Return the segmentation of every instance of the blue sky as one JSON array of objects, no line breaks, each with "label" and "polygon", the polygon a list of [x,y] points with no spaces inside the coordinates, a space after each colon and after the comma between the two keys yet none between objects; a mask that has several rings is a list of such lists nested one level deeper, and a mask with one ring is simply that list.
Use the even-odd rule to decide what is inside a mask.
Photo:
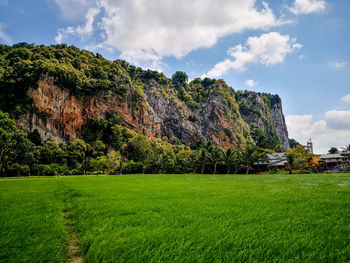
[{"label": "blue sky", "polygon": [[234,89],[245,89],[281,95],[290,137],[304,143],[311,137],[318,153],[326,152],[332,146],[340,147],[350,143],[350,0],[268,0],[264,2],[259,0],[191,0],[140,0],[136,1],[118,0],[0,0],[0,43],[10,44],[24,42],[49,45],[59,43],[72,44],[101,54],[111,60],[122,58],[141,67],[162,70],[169,78],[177,70],[185,71],[191,78],[208,76],[223,79]]}]

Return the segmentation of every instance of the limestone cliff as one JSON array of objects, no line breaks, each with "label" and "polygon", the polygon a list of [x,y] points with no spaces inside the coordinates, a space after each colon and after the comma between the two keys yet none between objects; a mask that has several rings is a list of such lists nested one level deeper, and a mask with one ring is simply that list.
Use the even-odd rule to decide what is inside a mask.
[{"label": "limestone cliff", "polygon": [[109,61],[97,54],[64,45],[48,46],[21,43],[13,46],[0,45],[0,109],[9,113],[15,118],[19,127],[28,131],[38,130],[43,140],[53,136],[62,141],[81,136],[84,129],[94,117],[105,117],[107,112],[111,111],[119,115],[127,127],[150,138],[167,136],[170,140],[193,146],[210,140],[222,148],[241,148],[250,140],[255,129],[259,128],[269,139],[271,149],[281,143],[287,150],[288,146],[288,134],[282,110],[281,99],[276,95],[235,91],[222,80],[202,79],[197,78],[189,82],[186,73],[178,72],[170,79],[159,72],[138,68],[122,60]]},{"label": "limestone cliff", "polygon": [[240,106],[240,112],[243,119],[248,126],[250,131],[255,128],[260,128],[264,131],[272,145],[276,145],[281,144],[285,149],[289,149],[289,144],[288,133],[286,124],[282,109],[282,104],[281,100],[278,95],[263,94],[249,91],[244,92],[239,92],[236,96]]},{"label": "limestone cliff", "polygon": [[17,122],[18,126],[29,131],[38,130],[43,140],[53,136],[62,141],[79,136],[82,129],[89,119],[96,117],[103,117],[108,110],[116,112],[123,118],[127,127],[150,138],[167,136],[169,138],[175,137],[185,144],[190,145],[211,140],[221,147],[226,148],[231,145],[236,147],[244,142],[245,138],[241,135],[246,128],[240,116],[233,118],[226,114],[231,111],[224,104],[221,97],[214,94],[198,109],[193,110],[181,101],[175,93],[170,92],[164,96],[154,80],[152,85],[145,85],[145,94],[142,100],[142,108],[137,109],[113,94],[109,99],[101,92],[92,96],[88,96],[78,99],[67,90],[56,86],[51,78],[46,76],[38,81],[38,87],[28,89],[27,94],[33,102],[31,111],[21,115]]}]

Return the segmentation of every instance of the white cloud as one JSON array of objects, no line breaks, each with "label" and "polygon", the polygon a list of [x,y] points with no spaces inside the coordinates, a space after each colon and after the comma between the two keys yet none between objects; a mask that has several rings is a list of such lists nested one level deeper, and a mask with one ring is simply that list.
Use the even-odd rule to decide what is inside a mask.
[{"label": "white cloud", "polygon": [[293,4],[289,9],[292,13],[296,15],[303,14],[307,14],[315,12],[320,12],[324,10],[326,6],[326,2],[323,0],[295,0]]},{"label": "white cloud", "polygon": [[227,59],[215,65],[205,76],[214,77],[218,77],[226,73],[230,70],[245,71],[248,64],[257,64],[259,63],[263,65],[270,66],[278,63],[282,63],[287,55],[291,53],[295,50],[300,49],[303,45],[296,43],[296,39],[290,39],[289,35],[282,35],[277,32],[272,32],[263,34],[259,37],[249,37],[244,48],[241,44],[231,48],[228,50],[228,54],[235,60]]},{"label": "white cloud", "polygon": [[350,102],[350,94],[348,94],[346,95],[340,99],[341,101],[346,103]]},{"label": "white cloud", "polygon": [[330,61],[329,66],[334,68],[337,69],[344,68],[346,66],[346,62],[331,62]]},{"label": "white cloud", "polygon": [[84,38],[90,35],[93,31],[93,25],[95,17],[99,14],[100,10],[96,8],[89,8],[85,16],[85,25],[83,26],[72,27],[68,27],[64,29],[59,29],[57,36],[56,35],[55,40],[58,44],[62,42],[64,38],[66,38],[70,35],[79,37]]},{"label": "white cloud", "polygon": [[0,40],[4,41],[7,44],[11,44],[13,42],[11,37],[4,32],[5,26],[5,24],[0,23]]},{"label": "white cloud", "polygon": [[65,19],[72,20],[81,20],[81,18],[84,18],[89,8],[97,7],[96,6],[96,0],[54,0],[54,1],[61,11],[61,13]]},{"label": "white cloud", "polygon": [[332,146],[340,147],[350,143],[350,111],[341,111],[333,110],[325,113],[325,119],[317,121],[313,123],[312,120],[313,115],[292,115],[286,116],[286,121],[290,138],[294,138],[295,139],[302,144],[306,144],[306,142],[310,137],[314,144],[315,153],[326,153]]},{"label": "white cloud", "polygon": [[350,132],[350,111],[343,111],[337,110],[334,110],[326,112],[325,117],[327,123],[327,127],[334,130],[349,130]]},{"label": "white cloud", "polygon": [[253,80],[246,80],[245,83],[245,85],[249,87],[253,87],[257,85],[257,84],[258,83]]},{"label": "white cloud", "polygon": [[287,123],[289,137],[295,139],[301,143],[305,143],[309,138],[310,136],[309,130],[310,132],[311,126],[311,121],[313,116],[311,115],[289,115],[285,117],[286,121],[286,125]]},{"label": "white cloud", "polygon": [[[158,62],[169,55],[179,58],[198,48],[207,48],[213,46],[219,38],[235,33],[250,29],[265,29],[285,23],[275,17],[271,9],[264,2],[262,8],[258,8],[255,0],[222,0],[218,1],[204,0],[194,0],[190,1],[182,0],[140,0],[136,1],[122,0],[118,1],[106,0],[89,1],[85,0],[55,0],[57,4],[66,17],[71,17],[81,15],[81,10],[87,10],[91,8],[99,8],[101,15],[98,22],[99,28],[103,33],[103,39],[97,44],[104,49],[109,47],[121,51],[121,57],[135,63],[145,60]],[[67,35],[77,34],[77,27],[70,27],[63,31],[59,31],[56,40],[62,40]],[[78,10],[73,10],[75,6]]]}]

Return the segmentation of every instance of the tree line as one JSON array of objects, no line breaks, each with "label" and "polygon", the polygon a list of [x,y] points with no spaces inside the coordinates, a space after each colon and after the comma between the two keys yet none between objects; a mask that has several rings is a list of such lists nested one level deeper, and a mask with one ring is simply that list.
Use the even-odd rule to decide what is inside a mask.
[{"label": "tree line", "polygon": [[176,141],[171,143],[168,138],[156,138],[152,140],[121,125],[112,122],[102,123],[104,119],[98,118],[92,121],[96,126],[96,122],[105,127],[101,134],[100,139],[95,140],[90,138],[92,132],[84,132],[87,141],[82,138],[71,139],[68,143],[60,142],[54,137],[42,142],[38,131],[26,132],[17,128],[14,120],[10,118],[8,113],[0,111],[0,168],[1,176],[33,176],[103,174],[148,173],[248,173],[257,172],[253,164],[260,161],[267,161],[264,149],[260,148],[253,143],[248,143],[244,149],[232,149],[222,150],[210,142],[202,145],[195,150]]}]

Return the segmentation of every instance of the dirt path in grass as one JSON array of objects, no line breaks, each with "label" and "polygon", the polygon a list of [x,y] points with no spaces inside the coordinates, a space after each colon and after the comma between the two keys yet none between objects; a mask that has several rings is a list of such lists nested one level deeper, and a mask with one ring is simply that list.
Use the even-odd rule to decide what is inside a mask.
[{"label": "dirt path in grass", "polygon": [[66,263],[83,263],[83,256],[81,248],[81,239],[79,238],[75,229],[74,222],[72,218],[71,209],[70,198],[71,200],[71,191],[67,190],[63,182],[59,181],[58,183],[59,185],[61,197],[63,201],[64,206],[63,207],[63,213],[65,221],[64,222],[65,226],[68,236],[67,254],[67,258]]},{"label": "dirt path in grass", "polygon": [[82,253],[80,244],[81,242],[75,231],[73,221],[71,217],[71,213],[69,210],[65,210],[64,213],[65,223],[67,232],[69,235],[69,240],[67,249],[68,257],[66,263],[82,263],[83,261]]}]

